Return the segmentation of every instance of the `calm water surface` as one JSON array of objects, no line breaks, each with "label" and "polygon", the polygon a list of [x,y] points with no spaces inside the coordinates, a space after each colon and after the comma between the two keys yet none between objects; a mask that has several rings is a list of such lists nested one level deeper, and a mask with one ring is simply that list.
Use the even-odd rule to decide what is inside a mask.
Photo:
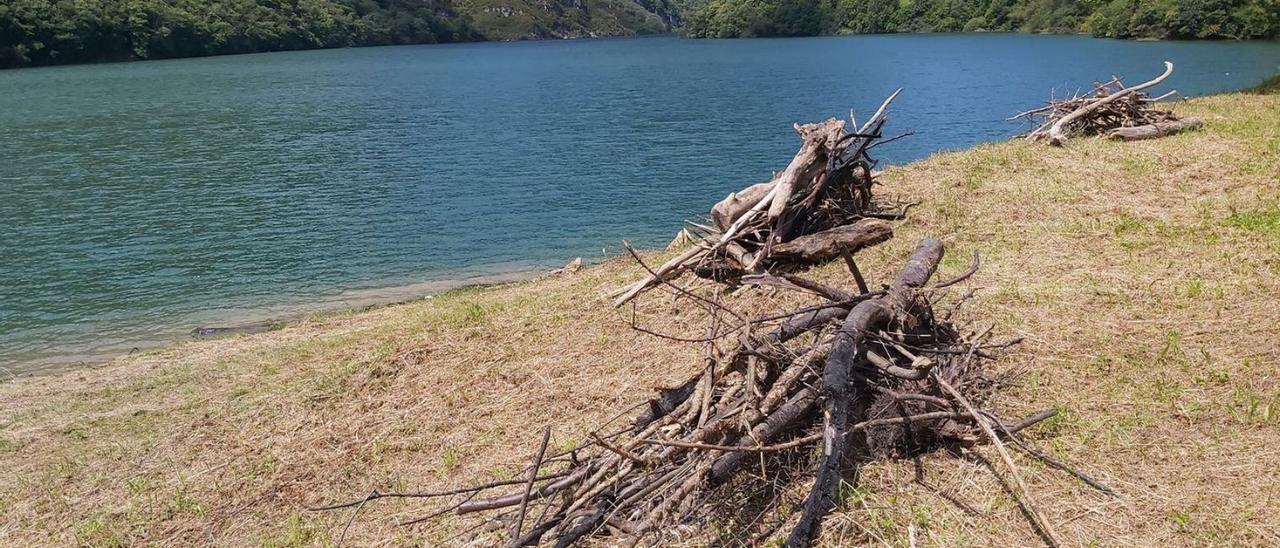
[{"label": "calm water surface", "polygon": [[1003,118],[1044,98],[1117,73],[1137,82],[1158,73],[1165,58],[1178,66],[1165,88],[1195,95],[1250,86],[1280,67],[1280,43],[1108,41],[1079,37],[1011,35],[899,35],[776,40],[698,41],[663,38],[349,49],[0,72],[0,367],[19,372],[78,362],[182,338],[193,327],[291,315],[318,307],[396,298],[439,288],[430,281],[466,279],[560,265],[576,256],[597,257],[624,238],[646,245],[663,244],[685,217],[702,213],[719,197],[782,168],[796,148],[790,123],[846,114],[851,106],[865,115],[896,87],[904,87],[888,129],[916,133],[879,151],[886,162],[901,163],[944,149],[1004,138],[1020,129]]}]

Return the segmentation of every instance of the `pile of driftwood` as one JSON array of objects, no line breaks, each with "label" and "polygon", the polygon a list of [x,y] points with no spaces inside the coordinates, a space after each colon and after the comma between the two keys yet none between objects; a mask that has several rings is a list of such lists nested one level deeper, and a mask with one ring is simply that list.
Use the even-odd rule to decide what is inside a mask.
[{"label": "pile of driftwood", "polygon": [[[779,313],[750,317],[720,301],[721,290],[697,292],[666,281],[660,286],[685,303],[702,308],[709,319],[703,338],[656,335],[704,346],[704,367],[680,385],[661,391],[623,428],[604,423],[575,448],[549,455],[550,428],[520,478],[439,492],[391,493],[375,491],[360,499],[317,510],[354,509],[351,520],[367,502],[382,498],[439,498],[451,501],[412,524],[449,514],[486,516],[467,532],[473,545],[570,546],[600,535],[653,547],[697,539],[702,524],[725,517],[724,501],[744,492],[762,504],[732,525],[740,526],[738,542],[756,544],[785,535],[778,529],[790,522],[786,546],[809,546],[817,538],[823,519],[836,506],[847,467],[876,458],[908,456],[939,449],[957,450],[980,443],[993,443],[1011,479],[1016,497],[1048,544],[1060,544],[1051,524],[1040,513],[1008,450],[1012,446],[1106,491],[1105,487],[1031,446],[1018,432],[1054,415],[1052,410],[1008,422],[985,407],[1003,379],[987,371],[987,364],[1017,340],[993,342],[990,329],[969,329],[953,323],[952,316],[971,293],[940,309],[941,292],[977,272],[978,262],[954,279],[928,283],[944,253],[942,242],[924,239],[889,283],[871,291],[852,291],[788,274],[775,284],[811,294],[818,302]],[[780,500],[789,486],[808,486],[798,517],[784,513]]]},{"label": "pile of driftwood", "polygon": [[885,219],[901,215],[876,213],[872,199],[874,161],[867,152],[893,139],[881,139],[881,131],[887,120],[888,108],[901,90],[890,95],[867,121],[859,126],[851,112],[849,131],[844,120],[832,118],[822,122],[793,126],[802,139],[802,146],[788,165],[768,182],[753,185],[720,201],[710,211],[710,225],[691,223],[672,245],[688,242],[695,244],[655,269],[654,273],[617,292],[614,304],[620,306],[647,290],[690,271],[702,277],[736,284],[744,275],[793,270],[851,253],[889,238],[893,232]]},{"label": "pile of driftwood", "polygon": [[[682,542],[709,543],[704,525],[716,521],[734,532],[733,542],[755,544],[785,536],[787,546],[808,547],[817,538],[824,518],[837,505],[848,468],[860,462],[991,443],[999,453],[1018,500],[1048,544],[1059,544],[1052,526],[1039,511],[1009,451],[1012,447],[1107,489],[1030,445],[1018,432],[1055,414],[1047,410],[1016,421],[1003,420],[990,409],[991,397],[1004,379],[989,372],[988,365],[1017,340],[994,342],[990,329],[958,324],[953,315],[972,292],[941,305],[947,289],[978,271],[977,255],[969,269],[952,279],[929,283],[945,251],[940,240],[923,240],[887,282],[870,289],[854,261],[853,252],[891,238],[886,222],[870,218],[871,161],[865,154],[882,127],[888,100],[867,123],[847,135],[838,120],[799,127],[805,143],[789,167],[766,188],[746,191],[717,204],[712,223],[686,252],[654,269],[627,245],[627,249],[649,275],[620,294],[619,304],[650,289],[698,311],[707,323],[694,333],[658,333],[637,326],[633,313],[631,327],[674,342],[700,345],[703,365],[685,381],[601,424],[572,449],[550,453],[550,427],[519,478],[436,492],[372,492],[360,499],[316,510],[352,509],[347,526],[370,500],[393,497],[447,500],[438,510],[406,523],[417,523],[447,515],[478,515],[465,542],[488,546],[577,545],[601,536],[625,543],[659,546]],[[797,308],[748,313],[725,302],[725,287],[758,286],[801,292],[809,304]],[[800,266],[838,257],[846,260],[855,289],[835,286],[798,275]],[[691,284],[675,284],[674,275],[710,267],[738,272]],[[630,425],[613,424],[630,415]],[[464,544],[460,535],[446,544]]]},{"label": "pile of driftwood", "polygon": [[1124,141],[1154,138],[1172,134],[1201,125],[1201,120],[1195,117],[1179,118],[1170,111],[1155,108],[1153,104],[1176,93],[1172,91],[1158,97],[1151,97],[1144,91],[1157,85],[1172,75],[1173,63],[1166,61],[1164,73],[1154,79],[1132,87],[1126,87],[1119,77],[1113,77],[1108,82],[1096,84],[1088,93],[1063,100],[1052,100],[1045,106],[1017,114],[1008,120],[1027,120],[1035,123],[1035,128],[1025,136],[1030,140],[1045,141],[1061,147],[1072,135],[1101,136]]}]

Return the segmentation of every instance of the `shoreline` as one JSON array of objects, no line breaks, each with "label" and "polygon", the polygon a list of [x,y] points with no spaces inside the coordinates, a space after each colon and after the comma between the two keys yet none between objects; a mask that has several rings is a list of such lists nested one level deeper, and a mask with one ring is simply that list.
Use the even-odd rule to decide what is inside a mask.
[{"label": "shoreline", "polygon": [[[456,291],[478,288],[495,287],[537,279],[552,272],[553,268],[526,265],[521,268],[392,285],[340,290],[335,294],[293,303],[272,305],[261,309],[208,308],[200,315],[209,314],[211,322],[195,324],[190,317],[176,320],[169,327],[156,329],[153,337],[105,342],[88,349],[63,352],[51,351],[27,358],[17,357],[14,365],[0,367],[0,383],[85,370],[96,370],[110,367],[114,362],[133,355],[166,350],[193,342],[217,340],[275,331],[313,318],[331,315],[352,314],[434,298]],[[223,311],[215,315],[210,311]]]},{"label": "shoreline", "polygon": [[974,35],[1015,35],[1065,37],[1082,37],[1094,39],[1149,43],[1188,42],[1246,42],[1275,43],[1280,42],[1280,38],[1248,38],[1244,39],[1222,38],[1119,37],[1099,36],[1084,32],[1043,32],[974,30],[970,31],[932,31],[853,33],[834,32],[791,36],[734,37],[727,38],[713,37],[690,37],[678,31],[654,33],[537,38],[460,40],[456,41],[395,44],[357,45],[293,49],[283,49],[190,56],[100,60],[83,62],[46,64],[0,67],[0,74],[39,69],[103,66],[153,62],[227,58],[261,55],[356,49],[417,47],[461,47],[486,44],[499,45],[569,42],[587,42],[621,40],[639,40],[659,38],[675,38],[683,40],[710,42],[732,40],[772,40],[887,36]]}]

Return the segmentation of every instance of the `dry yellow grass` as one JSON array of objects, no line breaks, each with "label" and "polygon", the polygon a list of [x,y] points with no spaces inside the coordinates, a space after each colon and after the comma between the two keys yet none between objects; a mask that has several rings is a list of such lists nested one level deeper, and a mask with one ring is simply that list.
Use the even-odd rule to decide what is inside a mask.
[{"label": "dry yellow grass", "polygon": [[[961,272],[974,249],[984,254],[984,268],[967,285],[982,289],[970,317],[996,323],[995,333],[1028,339],[999,366],[1027,371],[1000,402],[1008,415],[1053,405],[1066,411],[1033,434],[1040,444],[1113,486],[1121,496],[1106,498],[1066,476],[1024,459],[1025,474],[1050,520],[1071,544],[1109,546],[1280,545],[1280,117],[1280,96],[1227,95],[1189,101],[1177,110],[1206,118],[1205,130],[1153,141],[1124,144],[1081,139],[1063,150],[1012,141],[943,154],[886,173],[885,192],[922,201],[889,244],[867,252],[860,262],[871,277],[884,281],[920,237],[942,237],[950,249],[941,276]],[[306,505],[352,498],[372,488],[417,489],[487,480],[512,474],[538,443],[542,426],[551,422],[556,446],[572,444],[592,425],[646,396],[650,386],[682,378],[698,366],[698,350],[634,333],[601,295],[638,274],[637,268],[617,260],[565,277],[451,294],[367,312],[315,317],[274,333],[196,343],[118,360],[106,367],[0,384],[0,545],[150,545],[303,546],[332,544],[348,515],[305,512]],[[913,529],[921,546],[1031,545],[1038,542],[1014,503],[980,460],[936,455],[921,459],[922,484],[911,461],[867,465],[823,534],[828,545],[906,545]],[[459,523],[397,528],[395,521],[422,515],[433,507],[419,501],[380,501],[369,506],[347,534],[351,545],[440,545]],[[652,297],[645,306],[664,328],[697,330],[701,319]],[[741,296],[736,304],[747,308],[795,296]],[[847,285],[836,265],[818,274]]]}]

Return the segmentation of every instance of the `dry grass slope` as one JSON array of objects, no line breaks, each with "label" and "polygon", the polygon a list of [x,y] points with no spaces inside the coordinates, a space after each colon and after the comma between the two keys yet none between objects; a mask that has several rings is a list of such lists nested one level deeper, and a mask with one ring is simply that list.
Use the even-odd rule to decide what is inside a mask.
[{"label": "dry grass slope", "polygon": [[[869,251],[860,262],[871,277],[882,281],[921,236],[942,237],[950,249],[941,276],[961,272],[972,250],[984,254],[984,268],[968,285],[982,289],[976,310],[1004,336],[1026,336],[1027,342],[1000,366],[1026,372],[1005,403],[1008,416],[1033,410],[1029,402],[1063,408],[1065,413],[1033,434],[1040,443],[1113,486],[1122,495],[1112,499],[1026,459],[1026,473],[1050,519],[1072,544],[1105,546],[1280,545],[1280,302],[1280,95],[1226,95],[1190,101],[1176,110],[1206,119],[1204,130],[1138,144],[1081,140],[1062,150],[1012,141],[939,155],[885,174],[887,192],[924,200],[890,244]],[[677,380],[698,367],[698,350],[634,333],[601,295],[638,274],[637,268],[617,259],[570,276],[472,291],[362,313],[319,316],[273,333],[190,344],[120,360],[108,367],[0,384],[0,545],[147,545],[308,546],[334,543],[346,514],[305,512],[306,505],[349,498],[372,488],[419,489],[507,477],[538,444],[542,424],[553,423],[555,445],[569,445],[592,425],[646,396],[651,384]],[[1031,545],[1037,542],[1013,502],[980,461],[939,456],[867,466],[824,532],[827,545],[906,545],[912,528],[923,546]],[[352,527],[347,541],[355,545],[441,544],[458,522],[404,529],[394,522],[430,511],[422,501],[378,501]],[[644,304],[664,329],[680,329],[688,317],[658,297]],[[753,295],[736,304],[747,308],[790,296]],[[826,279],[848,283],[835,265],[820,270]]]}]

